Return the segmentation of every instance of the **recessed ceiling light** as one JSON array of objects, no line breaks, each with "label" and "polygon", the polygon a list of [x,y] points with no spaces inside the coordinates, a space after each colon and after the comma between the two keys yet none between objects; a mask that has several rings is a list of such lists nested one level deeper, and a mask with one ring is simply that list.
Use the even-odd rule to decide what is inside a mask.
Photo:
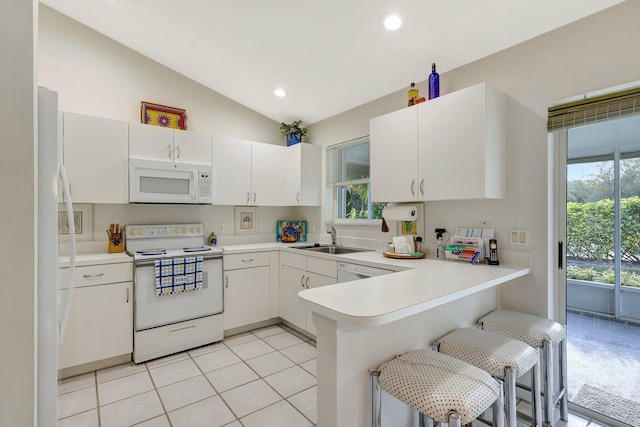
[{"label": "recessed ceiling light", "polygon": [[276,96],[281,97],[285,97],[287,94],[284,90],[280,88],[277,88],[273,91]]},{"label": "recessed ceiling light", "polygon": [[382,17],[382,21],[383,25],[387,30],[394,31],[400,28],[402,24],[402,18],[399,14],[395,13],[387,13]]}]

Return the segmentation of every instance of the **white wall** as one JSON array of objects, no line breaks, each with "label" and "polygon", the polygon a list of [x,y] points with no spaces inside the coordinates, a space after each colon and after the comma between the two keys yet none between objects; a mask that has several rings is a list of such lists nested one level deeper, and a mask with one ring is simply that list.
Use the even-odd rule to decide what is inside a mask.
[{"label": "white wall", "polygon": [[[486,81],[510,95],[508,112],[510,124],[507,142],[507,199],[499,201],[433,202],[425,203],[426,231],[442,226],[450,230],[462,226],[478,226],[480,221],[491,221],[496,228],[500,249],[511,249],[506,244],[507,230],[511,227],[530,229],[533,274],[504,286],[501,293],[503,306],[549,315],[553,315],[554,291],[547,277],[552,266],[548,258],[550,242],[547,237],[548,182],[546,117],[549,102],[575,95],[638,80],[640,76],[640,57],[637,53],[637,41],[640,37],[640,28],[636,21],[640,13],[640,2],[628,1],[597,14],[476,62],[441,75],[441,95]],[[406,91],[402,90],[311,126],[309,133],[312,144],[329,145],[367,135],[369,119],[405,107]],[[435,247],[435,234],[427,233],[427,245],[431,248]],[[439,58],[425,58],[425,79],[429,73],[427,64]],[[421,92],[426,90],[425,81],[417,84]],[[513,129],[516,124],[522,128]]]},{"label": "white wall", "polygon": [[0,21],[0,37],[4,42],[0,44],[0,94],[0,124],[3,130],[0,161],[0,183],[1,217],[5,226],[1,234],[0,263],[0,343],[0,424],[8,426],[34,426],[35,397],[34,393],[36,370],[34,363],[35,353],[35,284],[36,276],[34,219],[35,215],[34,165],[36,160],[34,149],[36,140],[36,103],[34,59],[35,55],[35,1],[10,0],[3,3]]}]

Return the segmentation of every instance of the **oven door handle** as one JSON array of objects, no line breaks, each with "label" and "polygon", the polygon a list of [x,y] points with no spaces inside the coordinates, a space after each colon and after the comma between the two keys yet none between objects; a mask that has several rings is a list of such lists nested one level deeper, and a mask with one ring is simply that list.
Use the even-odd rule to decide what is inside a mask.
[{"label": "oven door handle", "polygon": [[[154,259],[142,260],[135,261],[135,266],[155,265],[155,261],[159,259],[160,258],[158,258]],[[203,261],[206,261],[216,259],[222,259],[223,255],[221,254],[211,254],[207,255],[203,255]],[[169,257],[167,258],[163,258],[161,259],[181,258],[179,257]]]}]

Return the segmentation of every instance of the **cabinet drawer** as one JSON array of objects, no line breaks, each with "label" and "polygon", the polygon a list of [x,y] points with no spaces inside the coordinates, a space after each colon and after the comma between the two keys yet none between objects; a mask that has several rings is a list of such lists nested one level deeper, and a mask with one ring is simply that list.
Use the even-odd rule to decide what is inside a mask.
[{"label": "cabinet drawer", "polygon": [[263,266],[270,266],[270,252],[252,252],[254,253],[236,254],[224,255],[223,260],[224,270],[230,270]]},{"label": "cabinet drawer", "polygon": [[337,278],[337,261],[333,261],[325,259],[308,256],[307,259],[307,264],[306,271],[330,277]]},{"label": "cabinet drawer", "polygon": [[281,263],[284,265],[296,268],[303,270],[307,270],[307,256],[303,255],[295,254],[287,252],[282,252],[282,259]]},{"label": "cabinet drawer", "polygon": [[[78,287],[82,287],[113,283],[133,281],[133,266],[131,262],[119,263],[96,265],[80,266],[75,268],[75,275],[74,286]],[[59,289],[66,289],[68,280],[69,268],[60,268],[58,284]]]}]

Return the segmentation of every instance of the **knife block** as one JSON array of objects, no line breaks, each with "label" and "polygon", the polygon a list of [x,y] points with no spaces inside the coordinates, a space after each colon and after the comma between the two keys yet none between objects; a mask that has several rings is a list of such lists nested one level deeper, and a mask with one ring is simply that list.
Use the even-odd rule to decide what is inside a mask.
[{"label": "knife block", "polygon": [[114,233],[108,241],[108,253],[119,253],[124,251],[124,233]]}]

